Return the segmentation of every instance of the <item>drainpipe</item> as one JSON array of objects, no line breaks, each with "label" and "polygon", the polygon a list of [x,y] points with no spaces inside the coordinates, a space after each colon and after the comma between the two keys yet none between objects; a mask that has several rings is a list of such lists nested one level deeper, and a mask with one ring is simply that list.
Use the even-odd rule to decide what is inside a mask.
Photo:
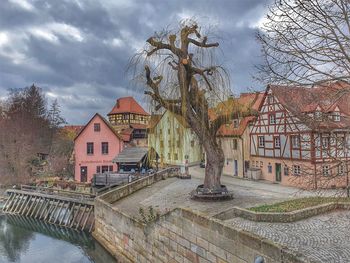
[{"label": "drainpipe", "polygon": [[245,176],[245,167],[244,152],[244,141],[243,137],[240,137],[242,144],[242,165],[243,163],[242,168],[243,179]]}]

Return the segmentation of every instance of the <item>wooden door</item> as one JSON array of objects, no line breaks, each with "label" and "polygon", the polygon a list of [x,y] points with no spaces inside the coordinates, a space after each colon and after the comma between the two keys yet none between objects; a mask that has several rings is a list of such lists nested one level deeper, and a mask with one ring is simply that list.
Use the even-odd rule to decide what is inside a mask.
[{"label": "wooden door", "polygon": [[80,182],[87,182],[87,166],[81,166],[80,171]]},{"label": "wooden door", "polygon": [[281,182],[281,165],[280,163],[276,163],[275,166],[276,182]]},{"label": "wooden door", "polygon": [[234,160],[234,176],[238,176],[238,161],[236,160]]}]

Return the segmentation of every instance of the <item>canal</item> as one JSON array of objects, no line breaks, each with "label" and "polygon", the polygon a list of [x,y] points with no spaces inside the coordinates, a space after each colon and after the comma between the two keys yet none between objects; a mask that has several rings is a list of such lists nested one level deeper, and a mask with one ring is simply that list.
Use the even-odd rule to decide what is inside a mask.
[{"label": "canal", "polygon": [[43,262],[56,263],[66,263],[117,263],[110,254],[96,241],[87,233],[59,227],[26,217],[6,215],[0,215],[0,263],[39,263]]}]

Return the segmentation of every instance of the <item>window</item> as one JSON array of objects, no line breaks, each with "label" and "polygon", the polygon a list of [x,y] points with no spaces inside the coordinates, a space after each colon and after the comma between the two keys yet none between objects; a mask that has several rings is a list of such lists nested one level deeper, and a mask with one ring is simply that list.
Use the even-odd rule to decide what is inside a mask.
[{"label": "window", "polygon": [[265,146],[265,140],[264,136],[258,136],[258,145],[261,149],[262,148]]},{"label": "window", "polygon": [[178,160],[178,154],[176,153],[174,153],[174,160]]},{"label": "window", "polygon": [[272,124],[276,124],[276,118],[275,114],[270,114],[269,117],[269,123]]},{"label": "window", "polygon": [[108,154],[108,142],[102,142],[101,145],[102,150],[102,154]]},{"label": "window", "polygon": [[260,168],[263,168],[263,163],[264,162],[260,161]]},{"label": "window", "polygon": [[234,119],[233,122],[233,126],[234,128],[238,128],[239,124],[239,120],[238,119]]},{"label": "window", "polygon": [[108,168],[110,167],[106,166],[102,166],[102,173],[108,172]]},{"label": "window", "polygon": [[273,104],[273,96],[272,95],[268,95],[267,99],[268,103],[269,104]]},{"label": "window", "polygon": [[191,139],[191,147],[194,147],[194,143],[195,144],[193,139],[192,141]]},{"label": "window", "polygon": [[340,120],[340,112],[334,112],[333,116],[333,120],[339,122]]},{"label": "window", "polygon": [[160,147],[163,148],[164,146],[164,141],[162,139],[160,142]]},{"label": "window", "polygon": [[180,140],[177,140],[177,147],[180,148]]},{"label": "window", "polygon": [[300,147],[300,139],[299,135],[293,135],[291,136],[292,148],[295,149],[299,149]]},{"label": "window", "polygon": [[101,166],[96,166],[96,173],[100,173],[101,171]]},{"label": "window", "polygon": [[284,175],[287,176],[289,175],[289,170],[288,166],[285,165],[284,168]]},{"label": "window", "polygon": [[296,177],[297,176],[301,175],[301,166],[299,165],[293,165],[293,173]]},{"label": "window", "polygon": [[113,170],[113,165],[110,165],[109,167],[109,171],[112,172]]},{"label": "window", "polygon": [[328,149],[329,143],[329,137],[322,137],[322,148],[324,149]]},{"label": "window", "polygon": [[330,172],[329,165],[323,165],[322,170],[323,177],[324,176],[329,176],[330,174]]},{"label": "window", "polygon": [[338,175],[344,175],[344,164],[342,163],[341,162],[338,166]]},{"label": "window", "polygon": [[233,139],[232,143],[233,141],[232,149],[237,150],[238,142],[237,144],[237,139]]},{"label": "window", "polygon": [[317,120],[321,120],[322,118],[322,112],[318,110],[314,112],[314,118]]},{"label": "window", "polygon": [[172,159],[171,158],[171,154],[169,152],[168,154],[168,160]]},{"label": "window", "polygon": [[270,162],[268,165],[268,173],[272,173],[272,166]]},{"label": "window", "polygon": [[168,129],[168,133],[170,136],[170,129]]},{"label": "window", "polygon": [[94,143],[92,142],[88,142],[87,145],[87,154],[90,155],[94,154]]},{"label": "window", "polygon": [[100,132],[100,123],[94,123],[94,131],[96,132]]},{"label": "window", "polygon": [[280,139],[279,135],[278,137],[274,137],[274,147],[276,148],[280,148],[281,146]]}]

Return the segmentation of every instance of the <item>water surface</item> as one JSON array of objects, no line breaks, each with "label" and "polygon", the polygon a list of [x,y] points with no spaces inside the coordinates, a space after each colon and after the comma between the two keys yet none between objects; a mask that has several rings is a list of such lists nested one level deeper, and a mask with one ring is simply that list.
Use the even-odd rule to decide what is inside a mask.
[{"label": "water surface", "polygon": [[33,219],[19,216],[0,215],[0,263],[53,263],[117,263],[104,248],[88,234],[84,232],[62,228]]}]

